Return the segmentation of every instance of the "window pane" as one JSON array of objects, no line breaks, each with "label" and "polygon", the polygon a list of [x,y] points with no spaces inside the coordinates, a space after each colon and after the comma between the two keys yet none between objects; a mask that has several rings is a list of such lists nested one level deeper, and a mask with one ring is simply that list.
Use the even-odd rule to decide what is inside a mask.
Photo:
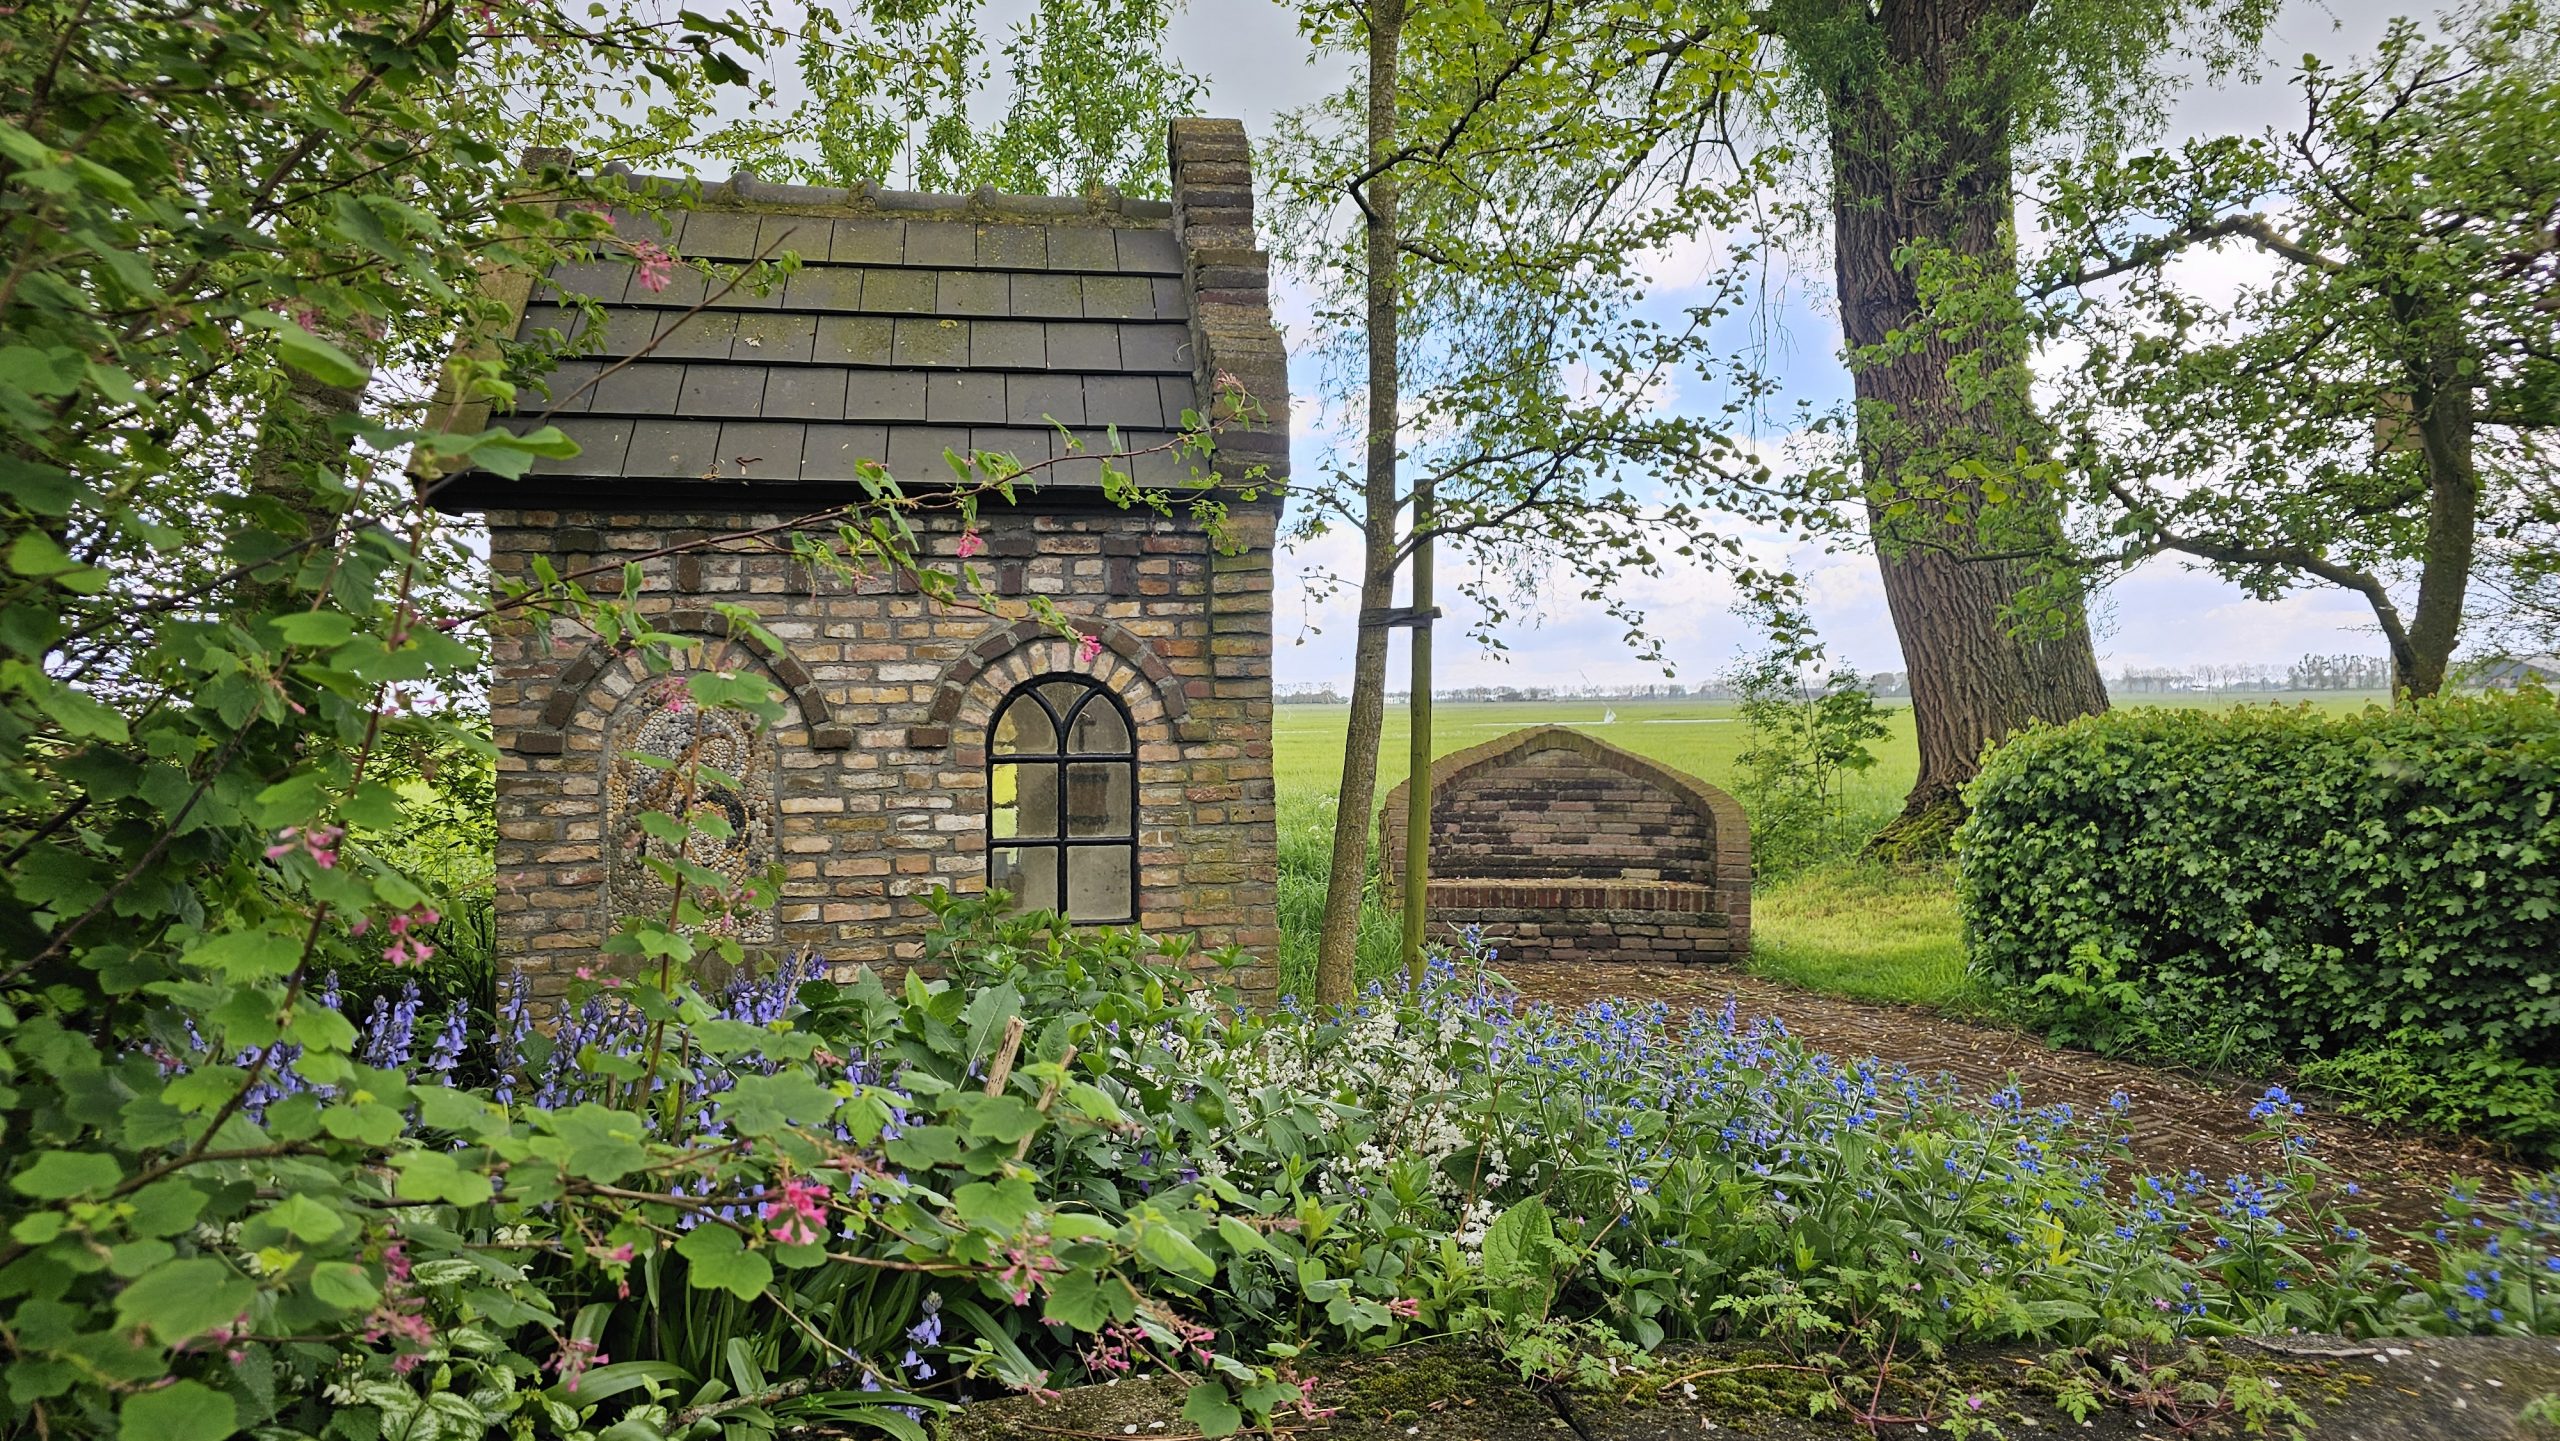
[{"label": "window pane", "polygon": [[1068,835],[1081,837],[1112,836],[1132,836],[1135,830],[1132,804],[1130,767],[1124,763],[1069,765],[1067,769],[1067,803]]},{"label": "window pane", "polygon": [[1117,708],[1105,694],[1096,692],[1071,724],[1069,752],[1086,754],[1126,754],[1132,749],[1127,728]]},{"label": "window pane", "polygon": [[1056,753],[1057,745],[1054,725],[1030,695],[1017,695],[1008,705],[996,731],[994,747],[997,754]]},{"label": "window pane", "polygon": [[1059,680],[1044,683],[1036,687],[1059,717],[1065,717],[1094,687],[1082,681]]},{"label": "window pane", "polygon": [[1133,850],[1119,846],[1072,847],[1068,851],[1068,915],[1079,921],[1125,921],[1133,919],[1130,911]]},{"label": "window pane", "polygon": [[1020,849],[998,847],[990,852],[988,883],[991,889],[1001,889],[1014,895],[1014,912],[1058,909],[1056,890],[1056,850],[1042,848]]},{"label": "window pane", "polygon": [[1018,838],[1043,839],[1059,836],[1058,769],[1053,765],[999,763],[991,768],[990,814],[992,835],[998,840]]}]

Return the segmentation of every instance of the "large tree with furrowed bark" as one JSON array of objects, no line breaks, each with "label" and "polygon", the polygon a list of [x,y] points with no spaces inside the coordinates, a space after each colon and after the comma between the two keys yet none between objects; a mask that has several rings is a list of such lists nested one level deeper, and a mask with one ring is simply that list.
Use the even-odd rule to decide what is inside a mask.
[{"label": "large tree with furrowed bark", "polygon": [[2166,63],[2182,51],[2216,62],[2253,45],[2274,7],[2265,0],[1775,0],[1752,11],[1796,81],[1780,123],[1810,123],[1825,140],[1830,238],[1846,359],[1854,379],[1863,506],[1910,679],[1921,766],[1904,812],[1877,841],[1888,853],[1923,854],[1942,848],[1983,748],[2024,725],[2096,712],[2107,705],[2080,596],[2046,584],[2040,552],[2062,540],[2061,499],[2024,480],[1987,495],[1978,476],[1986,466],[2023,476],[2018,457],[2038,450],[2023,337],[2013,328],[1954,335],[1922,324],[1917,254],[1958,253],[1986,271],[2015,273],[2016,176],[2022,156],[2141,131],[2156,122]]}]

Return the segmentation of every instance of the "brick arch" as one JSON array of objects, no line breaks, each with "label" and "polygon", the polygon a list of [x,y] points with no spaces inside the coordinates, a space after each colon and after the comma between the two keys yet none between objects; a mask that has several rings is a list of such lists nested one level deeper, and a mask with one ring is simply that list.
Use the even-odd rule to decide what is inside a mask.
[{"label": "brick arch", "polygon": [[[789,693],[806,727],[808,748],[820,750],[847,750],[854,744],[852,726],[839,720],[811,673],[796,658],[751,633],[734,633],[724,617],[708,610],[680,610],[649,618],[661,631],[703,637],[718,643],[706,649],[705,660],[723,650],[754,659]],[[536,723],[517,732],[514,749],[527,754],[563,754],[571,722],[579,716],[589,689],[614,666],[638,667],[638,657],[627,647],[610,647],[600,641],[592,642],[555,679],[548,700]]]},{"label": "brick arch", "polygon": [[[1117,697],[1128,712],[1141,750],[1179,741],[1178,727],[1185,712],[1178,686],[1164,686],[1146,673],[1141,661],[1112,646],[1106,636],[1104,649],[1089,662],[1078,658],[1079,642],[1037,625],[1030,637],[987,663],[971,668],[968,680],[950,690],[946,724],[954,751],[983,756],[986,733],[1004,699],[1022,685],[1043,675],[1072,674],[1090,677]],[[937,690],[935,715],[943,717],[944,691]],[[1153,658],[1140,644],[1140,657]]]},{"label": "brick arch", "polygon": [[[1016,656],[1035,650],[1056,663],[1043,665],[1035,674],[1062,671],[1100,675],[1097,668],[1115,659],[1144,683],[1144,691],[1153,701],[1167,727],[1168,738],[1185,730],[1189,698],[1170,666],[1143,639],[1116,622],[1095,631],[1103,650],[1090,665],[1076,657],[1078,642],[1060,635],[1050,624],[1029,616],[990,628],[941,671],[932,693],[925,725],[909,728],[909,746],[925,750],[951,745],[955,728],[970,718],[964,714],[979,678]],[[1114,690],[1134,706],[1135,700],[1127,685],[1114,685]]]},{"label": "brick arch", "polygon": [[[1726,841],[1747,843],[1748,821],[1739,803],[1727,793],[1702,780],[1568,727],[1547,724],[1513,732],[1472,748],[1441,757],[1431,768],[1434,796],[1444,796],[1463,788],[1471,778],[1480,777],[1542,750],[1571,750],[1604,768],[1635,777],[1684,800],[1708,820],[1720,849]],[[1394,788],[1383,807],[1383,820],[1397,839],[1402,839],[1410,781]]]}]

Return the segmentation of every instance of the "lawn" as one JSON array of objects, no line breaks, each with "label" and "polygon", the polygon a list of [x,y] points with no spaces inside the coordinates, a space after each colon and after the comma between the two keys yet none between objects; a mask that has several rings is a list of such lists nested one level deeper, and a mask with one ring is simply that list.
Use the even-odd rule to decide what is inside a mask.
[{"label": "lawn", "polygon": [[[1851,860],[1764,881],[1755,899],[1753,972],[1851,997],[1971,1010],[1952,888],[1944,872],[1900,873]],[[1278,706],[1274,726],[1280,853],[1281,975],[1284,991],[1310,992],[1348,710],[1340,706]],[[1434,754],[1447,755],[1530,725],[1563,724],[1729,789],[1747,736],[1734,704],[1707,701],[1442,703],[1436,709]],[[1891,729],[1873,768],[1849,782],[1848,801],[1854,828],[1868,831],[1894,814],[1917,769],[1909,708],[1896,704],[1887,711]],[[1362,978],[1386,975],[1396,967],[1396,921],[1374,900],[1362,916],[1359,952]],[[1381,751],[1380,798],[1405,775],[1409,712],[1398,706],[1387,712]],[[2357,693],[2252,697],[2247,703],[2308,703],[2325,710],[2354,710],[2379,698]],[[2236,703],[2230,696],[2128,696],[2123,704],[2224,707]]]}]

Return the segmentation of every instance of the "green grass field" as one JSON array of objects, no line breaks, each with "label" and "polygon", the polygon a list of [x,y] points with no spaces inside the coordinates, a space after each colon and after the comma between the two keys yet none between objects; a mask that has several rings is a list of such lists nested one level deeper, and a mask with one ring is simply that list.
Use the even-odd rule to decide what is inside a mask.
[{"label": "green grass field", "polygon": [[[1944,873],[1897,873],[1854,861],[1816,869],[1762,887],[1755,899],[1753,972],[1781,980],[1864,999],[1972,1010],[1952,886]],[[1274,723],[1280,852],[1281,968],[1283,989],[1310,992],[1348,715],[1342,706],[1281,706]],[[1747,737],[1733,704],[1702,701],[1649,702],[1441,703],[1435,713],[1434,755],[1467,749],[1522,727],[1562,724],[1728,788]],[[1847,796],[1854,830],[1868,831],[1894,815],[1917,770],[1910,711],[1896,704],[1889,709],[1890,732],[1872,769],[1849,778]],[[2309,703],[2323,710],[2348,711],[2381,699],[2367,694],[2250,696],[2128,696],[2119,703],[2224,708],[2236,703]],[[1396,920],[1374,901],[1364,909],[1359,950],[1362,979],[1389,973],[1396,966]],[[1404,708],[1387,712],[1380,762],[1380,799],[1405,775],[1409,732]]]}]

